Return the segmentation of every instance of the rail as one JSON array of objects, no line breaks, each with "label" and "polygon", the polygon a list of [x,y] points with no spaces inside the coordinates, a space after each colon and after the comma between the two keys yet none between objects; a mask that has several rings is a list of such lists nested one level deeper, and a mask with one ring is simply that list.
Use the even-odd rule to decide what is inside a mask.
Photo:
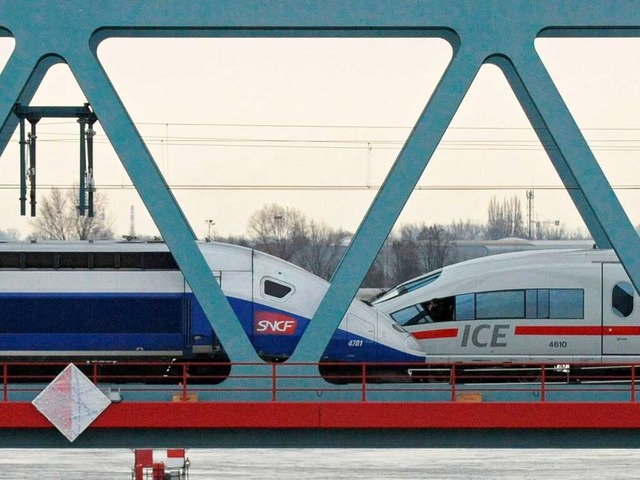
[{"label": "rail", "polygon": [[[498,364],[494,363],[452,364],[329,364],[278,363],[240,364],[192,362],[134,362],[97,361],[74,363],[97,387],[113,397],[113,401],[212,401],[233,399],[271,402],[323,400],[330,401],[377,402],[411,401],[422,402],[463,402],[524,401],[543,402],[566,401],[581,402],[594,401],[637,402],[637,364]],[[31,400],[69,364],[60,362],[2,362],[2,402]]]}]

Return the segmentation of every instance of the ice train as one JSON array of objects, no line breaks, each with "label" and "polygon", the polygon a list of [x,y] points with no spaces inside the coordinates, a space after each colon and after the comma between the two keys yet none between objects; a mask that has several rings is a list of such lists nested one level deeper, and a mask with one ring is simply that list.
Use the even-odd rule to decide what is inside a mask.
[{"label": "ice train", "polygon": [[613,251],[591,249],[535,251],[501,254],[454,264],[405,282],[376,299],[372,305],[380,311],[388,314],[417,338],[425,351],[428,362],[537,362],[565,364],[630,362],[640,362],[640,312],[638,294]]},{"label": "ice train", "polygon": [[[214,359],[223,357],[223,351],[208,320],[165,244],[149,242],[20,242],[0,244],[0,359],[158,359],[187,358]],[[290,356],[328,288],[327,282],[292,264],[252,249],[226,244],[205,242],[198,245],[255,349],[266,360],[281,361]],[[415,339],[388,316],[356,300],[352,304],[324,352],[323,360],[341,362],[424,362],[424,356]]]}]

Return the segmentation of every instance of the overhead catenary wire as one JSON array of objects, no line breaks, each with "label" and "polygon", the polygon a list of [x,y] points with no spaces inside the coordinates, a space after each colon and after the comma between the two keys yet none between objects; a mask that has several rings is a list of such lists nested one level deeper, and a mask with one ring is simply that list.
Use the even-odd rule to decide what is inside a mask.
[{"label": "overhead catenary wire", "polygon": [[[410,127],[387,125],[310,125],[274,124],[192,123],[143,122],[135,124],[140,128],[150,126],[162,128],[163,133],[143,135],[144,142],[151,148],[156,146],[160,148],[159,159],[166,173],[169,164],[168,147],[203,148],[270,148],[355,150],[365,151],[370,163],[371,152],[375,150],[387,150],[400,151],[406,139],[391,139],[366,137],[358,138],[313,138],[312,134],[301,138],[280,134],[271,138],[267,135],[175,135],[175,129],[169,134],[169,127],[212,127],[293,129],[332,130],[358,129],[369,131],[378,131],[382,129],[410,131]],[[448,131],[455,132],[491,131],[498,132],[516,131],[530,134],[530,138],[524,139],[449,139],[445,138],[438,146],[438,150],[479,151],[511,151],[515,152],[544,151],[544,147],[535,136],[532,128],[500,126],[451,126]],[[340,190],[346,191],[379,190],[381,185],[372,184],[367,173],[367,180],[361,184],[343,184],[241,183],[168,183],[173,190]],[[546,185],[514,184],[505,185],[495,184],[472,185],[466,184],[432,185],[422,184],[415,187],[416,191],[450,191],[467,190],[471,191],[504,190],[570,190],[575,187],[566,187],[559,183]],[[611,138],[590,139],[589,144],[594,151],[613,152],[631,152],[640,151],[640,134],[637,139]],[[76,134],[57,131],[45,131],[39,139],[41,143],[77,143]],[[640,132],[640,128],[616,127],[598,127],[582,129],[593,132]],[[101,190],[121,190],[134,189],[133,185],[125,181],[119,184],[112,183],[100,184]],[[640,184],[630,182],[626,184],[611,185],[614,190],[640,190]],[[0,190],[17,188],[13,183],[0,184]],[[95,143],[111,144],[103,134]],[[63,122],[48,122],[45,126],[57,126]],[[55,185],[59,188],[73,188],[73,185]]]},{"label": "overhead catenary wire", "polygon": [[[148,146],[158,146],[165,148],[171,146],[225,148],[231,147],[242,148],[268,148],[313,149],[360,150],[366,151],[370,149],[379,150],[400,150],[405,141],[373,140],[298,140],[242,138],[216,138],[176,137],[164,138],[148,136],[143,138]],[[477,151],[544,151],[543,145],[537,142],[521,141],[449,141],[445,140],[438,146],[442,150]],[[595,151],[610,152],[631,152],[640,151],[640,140],[634,140],[635,144],[625,144],[617,145],[608,143],[628,143],[630,140],[600,140],[605,144],[593,143],[589,146]],[[70,138],[58,138],[56,139],[43,139],[39,143],[76,143]],[[93,141],[98,144],[110,144],[106,139]]]},{"label": "overhead catenary wire", "polygon": [[[281,124],[239,124],[217,123],[168,123],[140,122],[137,127],[149,126],[162,127],[164,132],[158,135],[148,134],[142,136],[147,146],[159,146],[164,149],[170,146],[197,147],[282,148],[311,149],[323,148],[342,150],[354,149],[399,150],[405,143],[406,138],[387,139],[366,137],[353,139],[337,138],[303,138],[236,135],[210,135],[204,136],[167,134],[169,127],[247,128],[332,130],[346,130],[351,129],[379,131],[385,129],[410,131],[410,127],[386,125],[305,125]],[[542,151],[545,147],[534,134],[534,128],[498,126],[494,127],[476,126],[450,126],[447,132],[452,133],[458,131],[471,132],[475,131],[518,132],[531,134],[531,138],[521,139],[450,139],[445,136],[438,148],[442,150],[495,151],[507,150],[520,151]],[[599,138],[588,139],[591,148],[596,151],[640,151],[640,134],[637,138]],[[42,139],[42,143],[75,143],[75,134],[51,131],[46,133],[47,137]],[[640,132],[640,128],[620,127],[584,128],[585,132]],[[100,144],[109,144],[108,140],[104,137],[95,141]],[[51,122],[48,126],[60,125],[62,122]],[[553,144],[545,146],[553,149]]]}]

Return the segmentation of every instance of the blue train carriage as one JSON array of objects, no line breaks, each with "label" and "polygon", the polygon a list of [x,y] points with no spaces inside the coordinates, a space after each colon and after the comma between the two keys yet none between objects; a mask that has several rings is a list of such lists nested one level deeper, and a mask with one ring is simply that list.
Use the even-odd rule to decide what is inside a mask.
[{"label": "blue train carriage", "polygon": [[638,295],[613,251],[591,249],[535,251],[502,254],[454,264],[405,282],[376,299],[372,305],[393,318],[416,337],[425,351],[427,362],[444,362],[555,363],[560,365],[583,364],[630,363],[640,361],[640,310],[638,306]]},{"label": "blue train carriage", "polygon": [[[208,360],[225,360],[224,351],[167,247],[161,243],[127,242],[17,242],[0,244],[0,356],[7,359],[170,359],[196,358]],[[290,356],[328,287],[327,282],[285,261],[248,248],[218,243],[200,243],[200,248],[258,354],[268,361],[282,361]],[[416,340],[388,316],[356,300],[351,306],[323,355],[323,360],[341,362],[424,362],[424,356]]]}]

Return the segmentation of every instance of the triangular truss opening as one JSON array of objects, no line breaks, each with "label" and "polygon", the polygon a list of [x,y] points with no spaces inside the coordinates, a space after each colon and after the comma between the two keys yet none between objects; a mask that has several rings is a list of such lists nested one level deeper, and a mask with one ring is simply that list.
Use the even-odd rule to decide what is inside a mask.
[{"label": "triangular truss opening", "polygon": [[219,239],[249,235],[248,224],[252,214],[271,204],[302,212],[308,219],[348,232],[354,232],[452,55],[450,46],[441,39],[263,39],[229,38],[225,39],[109,39],[98,48],[99,59],[198,237]]},{"label": "triangular truss opening", "polygon": [[536,48],[567,106],[571,112],[594,156],[633,225],[640,226],[640,170],[637,164],[638,152],[640,148],[640,127],[637,116],[637,107],[640,102],[640,91],[637,86],[640,79],[638,59],[640,52],[640,38],[544,38],[536,40]]},{"label": "triangular truss opening", "polygon": [[[534,246],[528,240],[581,239],[585,245],[590,244],[589,236],[579,214],[504,74],[496,65],[488,64],[481,67],[440,143],[396,223],[394,230],[379,255],[373,270],[363,286],[387,288],[444,265],[497,251],[490,245],[509,236],[523,239],[516,247]],[[496,209],[501,211],[499,217],[495,217]]]}]

